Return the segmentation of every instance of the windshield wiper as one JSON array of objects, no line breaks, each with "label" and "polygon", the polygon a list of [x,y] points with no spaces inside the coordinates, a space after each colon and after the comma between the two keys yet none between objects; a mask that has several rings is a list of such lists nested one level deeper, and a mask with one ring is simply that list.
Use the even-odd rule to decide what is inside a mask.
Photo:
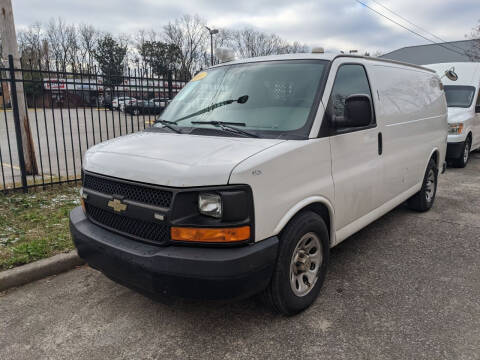
[{"label": "windshield wiper", "polygon": [[176,123],[175,122],[161,119],[158,119],[154,121],[154,124],[160,123],[161,124],[165,127],[175,132],[180,134],[182,133],[181,131],[177,129],[170,125],[176,125]]},{"label": "windshield wiper", "polygon": [[244,95],[236,99],[232,99],[220,102],[213,104],[194,113],[185,116],[174,121],[170,122],[175,124],[180,121],[193,117],[200,115],[204,113],[212,111],[219,107],[220,107],[231,104],[235,102],[242,104],[246,103],[249,97],[248,95]]},{"label": "windshield wiper", "polygon": [[246,126],[246,124],[245,123],[237,122],[233,122],[213,121],[193,121],[190,123],[195,124],[207,124],[217,126],[221,128],[222,130],[231,132],[244,135],[245,136],[259,138],[257,137],[260,137],[255,134],[240,129],[234,126],[234,125],[241,126]]}]

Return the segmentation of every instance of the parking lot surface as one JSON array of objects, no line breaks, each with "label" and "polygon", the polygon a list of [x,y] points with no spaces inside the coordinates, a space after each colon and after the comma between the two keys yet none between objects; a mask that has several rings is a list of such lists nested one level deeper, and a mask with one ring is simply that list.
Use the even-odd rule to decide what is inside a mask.
[{"label": "parking lot surface", "polygon": [[[122,112],[105,109],[89,108],[49,109],[29,109],[28,114],[36,155],[39,174],[44,174],[44,181],[48,183],[54,178],[79,178],[82,165],[82,156],[89,147],[108,139],[138,131],[150,126],[157,116],[152,115],[143,115],[135,116]],[[7,188],[14,182],[20,183],[21,179],[17,148],[13,111],[0,109],[0,187],[5,183]],[[36,180],[41,182],[39,175]],[[32,176],[28,180],[35,180]]]},{"label": "parking lot surface", "polygon": [[176,300],[166,304],[153,301],[113,282],[86,266],[0,294],[0,359],[11,359],[248,359],[480,359],[480,153],[476,151],[466,169],[449,169],[440,179],[436,202],[431,212],[419,214],[400,206],[332,250],[330,269],[321,295],[310,309],[297,316],[289,318],[275,315],[253,299],[232,303],[203,302]]}]

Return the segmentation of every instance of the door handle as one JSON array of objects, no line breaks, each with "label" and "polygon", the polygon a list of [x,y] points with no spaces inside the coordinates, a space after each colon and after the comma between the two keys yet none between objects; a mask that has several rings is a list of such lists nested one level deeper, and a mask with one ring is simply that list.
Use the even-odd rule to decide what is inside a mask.
[{"label": "door handle", "polygon": [[382,134],[380,131],[378,134],[378,154],[381,155],[382,155],[383,151],[383,141]]}]

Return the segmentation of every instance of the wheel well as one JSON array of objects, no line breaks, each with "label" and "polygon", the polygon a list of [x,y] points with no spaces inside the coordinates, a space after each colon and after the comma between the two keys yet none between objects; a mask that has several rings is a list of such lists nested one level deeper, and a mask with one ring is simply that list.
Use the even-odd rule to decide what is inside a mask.
[{"label": "wheel well", "polygon": [[328,207],[324,204],[319,202],[315,202],[317,203],[312,203],[299,210],[295,216],[302,212],[307,211],[311,211],[321,216],[324,221],[328,231],[329,237],[330,242],[332,242],[332,238],[330,224],[331,226],[331,220],[329,211]]},{"label": "wheel well", "polygon": [[435,150],[431,156],[431,160],[432,158],[435,162],[438,169],[440,167],[439,160],[439,155],[438,150]]},{"label": "wheel well", "polygon": [[467,136],[468,139],[469,137],[471,141],[472,139],[472,132],[470,131]]}]

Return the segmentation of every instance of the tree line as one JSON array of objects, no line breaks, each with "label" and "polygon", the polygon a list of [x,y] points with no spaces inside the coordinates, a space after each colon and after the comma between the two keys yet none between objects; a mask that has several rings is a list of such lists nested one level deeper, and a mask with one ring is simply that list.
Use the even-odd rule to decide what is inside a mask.
[{"label": "tree line", "polygon": [[[116,35],[101,31],[90,24],[69,24],[60,18],[52,19],[46,24],[36,23],[18,32],[17,38],[23,66],[61,71],[80,71],[91,72],[97,70],[105,75],[124,75],[127,68],[149,68],[156,75],[162,75],[169,70],[175,71],[185,77],[190,77],[201,69],[210,66],[210,35],[205,27],[206,23],[199,15],[184,15],[166,24],[160,31],[143,29],[132,35],[122,34]],[[239,30],[224,28],[214,35],[214,47],[227,47],[233,49],[238,58],[309,51],[308,46],[299,42],[289,42],[276,35],[246,27]]]},{"label": "tree line", "polygon": [[[205,20],[197,15],[183,15],[162,27],[160,31],[143,29],[134,34],[113,34],[101,31],[90,24],[69,24],[60,18],[52,19],[45,24],[35,22],[25,30],[19,30],[17,38],[23,65],[27,68],[40,69],[48,69],[56,71],[91,72],[99,72],[106,76],[108,81],[113,83],[121,81],[121,76],[126,74],[128,68],[150,69],[153,74],[160,76],[173,69],[180,77],[189,78],[198,71],[210,65],[210,39]],[[304,52],[309,50],[308,46],[297,41],[289,42],[277,35],[247,27],[242,29],[221,28],[214,36],[214,47],[227,47],[233,50],[237,58]],[[476,25],[466,37],[470,39],[478,39],[477,45],[470,57],[477,58],[480,53],[480,26]]]}]

